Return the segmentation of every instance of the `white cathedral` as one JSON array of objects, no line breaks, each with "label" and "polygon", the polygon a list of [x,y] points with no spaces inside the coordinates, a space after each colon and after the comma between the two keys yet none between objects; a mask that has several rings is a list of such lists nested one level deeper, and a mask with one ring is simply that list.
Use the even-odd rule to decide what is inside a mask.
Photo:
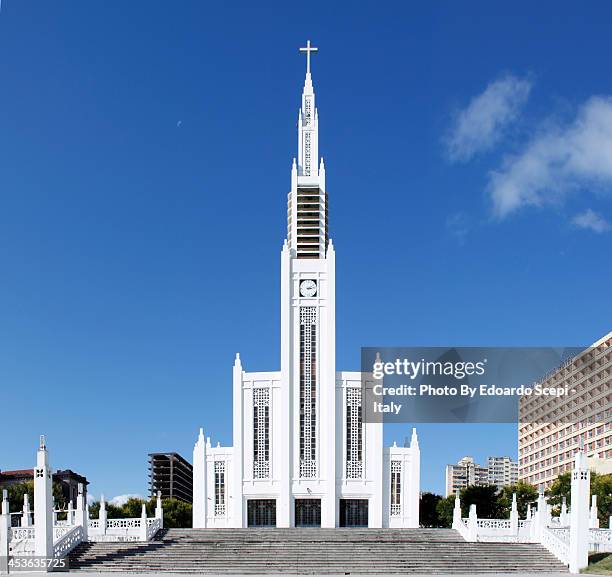
[{"label": "white cathedral", "polygon": [[233,369],[233,447],[213,447],[201,429],[193,454],[193,528],[286,527],[328,527],[410,528],[419,526],[420,451],[415,429],[409,446],[383,448],[383,424],[362,422],[362,373],[336,371],[335,314],[335,252],[328,234],[328,212],[324,162],[318,155],[318,115],[310,70],[310,54],[317,50],[308,44],[301,51],[306,52],[307,67],[298,124],[298,156],[291,168],[291,189],[288,196],[288,235],[281,252],[281,345],[280,372],[246,372],[237,354]]}]

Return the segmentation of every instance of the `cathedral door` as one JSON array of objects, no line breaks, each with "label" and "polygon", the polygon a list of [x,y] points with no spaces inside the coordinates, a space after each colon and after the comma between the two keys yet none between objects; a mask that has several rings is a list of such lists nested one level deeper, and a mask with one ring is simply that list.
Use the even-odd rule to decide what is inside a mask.
[{"label": "cathedral door", "polygon": [[249,499],[247,502],[247,513],[248,527],[276,527],[276,500],[272,499]]},{"label": "cathedral door", "polygon": [[295,527],[321,527],[321,499],[295,499]]},{"label": "cathedral door", "polygon": [[340,527],[368,527],[368,499],[340,499]]}]

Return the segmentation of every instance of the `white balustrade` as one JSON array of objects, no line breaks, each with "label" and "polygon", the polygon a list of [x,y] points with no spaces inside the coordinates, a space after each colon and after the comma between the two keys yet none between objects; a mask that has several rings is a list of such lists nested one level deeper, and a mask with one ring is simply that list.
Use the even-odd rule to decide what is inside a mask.
[{"label": "white balustrade", "polygon": [[468,541],[470,540],[469,531],[467,523],[468,519],[463,519],[459,518],[461,519],[456,520],[453,525],[453,529],[457,530],[464,539],[464,540]]},{"label": "white balustrade", "polygon": [[564,564],[569,564],[569,532],[567,542],[562,538],[564,530],[557,530],[546,528],[541,531],[541,544]]},{"label": "white balustrade", "polygon": [[157,533],[161,528],[161,519],[157,518],[152,518],[154,519],[150,519],[151,523],[147,523],[146,539],[149,541],[153,539]]},{"label": "white balustrade", "polygon": [[102,527],[99,519],[93,519],[89,521],[89,529],[88,540],[95,542],[123,542],[144,541],[146,531],[146,541],[151,540],[162,527],[162,519],[155,517],[150,518],[139,517],[135,518],[106,519],[106,528]]},{"label": "white balustrade", "polygon": [[61,538],[72,529],[72,526],[64,525],[56,525],[53,529],[53,537],[54,543]]},{"label": "white balustrade", "polygon": [[56,542],[54,543],[53,552],[53,557],[59,559],[63,558],[67,555],[84,540],[84,531],[83,526],[77,525],[71,528]]},{"label": "white balustrade", "polygon": [[589,547],[591,551],[600,552],[612,552],[612,529],[601,529],[597,528],[589,530]]}]

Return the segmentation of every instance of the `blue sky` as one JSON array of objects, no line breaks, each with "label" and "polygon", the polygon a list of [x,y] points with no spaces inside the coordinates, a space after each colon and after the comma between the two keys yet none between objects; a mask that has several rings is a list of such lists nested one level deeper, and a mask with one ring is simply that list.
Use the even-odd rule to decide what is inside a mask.
[{"label": "blue sky", "polygon": [[[305,64],[297,49],[309,38],[321,49],[312,62],[320,117],[320,150],[326,160],[331,232],[337,252],[337,368],[358,370],[360,346],[587,345],[610,330],[612,186],[612,82],[610,68],[612,7],[606,2],[420,2],[302,3],[3,0],[0,15],[0,391],[2,396],[1,469],[31,467],[39,433],[47,433],[53,465],[87,474],[93,495],[146,492],[148,451],[177,450],[189,458],[199,425],[223,444],[231,443],[231,364],[238,350],[246,370],[276,370],[279,365],[279,269],[291,160],[296,153],[295,125]],[[515,426],[420,426],[423,489],[443,491],[444,465],[468,453],[483,461],[488,454],[516,454]],[[410,427],[388,428],[387,441],[403,439]]]}]

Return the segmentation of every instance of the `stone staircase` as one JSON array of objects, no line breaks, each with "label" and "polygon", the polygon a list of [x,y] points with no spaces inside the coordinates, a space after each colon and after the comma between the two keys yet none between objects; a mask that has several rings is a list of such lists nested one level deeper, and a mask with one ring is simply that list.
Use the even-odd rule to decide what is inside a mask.
[{"label": "stone staircase", "polygon": [[161,532],[154,541],[147,543],[83,543],[70,556],[71,570],[101,572],[131,572],[136,573],[157,572],[215,574],[390,574],[413,573],[422,574],[567,572],[567,568],[540,545],[511,543],[466,543],[456,531],[448,529],[414,529],[410,530],[372,529],[171,529]]}]

